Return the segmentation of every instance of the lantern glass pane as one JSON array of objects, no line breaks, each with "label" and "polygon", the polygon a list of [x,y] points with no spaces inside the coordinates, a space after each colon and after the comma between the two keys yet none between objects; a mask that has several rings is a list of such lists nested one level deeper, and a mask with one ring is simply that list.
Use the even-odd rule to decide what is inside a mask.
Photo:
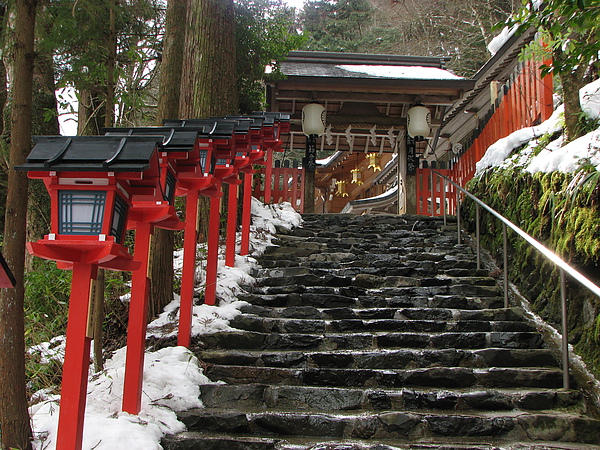
[{"label": "lantern glass pane", "polygon": [[207,157],[207,153],[209,153],[205,150],[200,150],[199,155],[199,163],[202,170],[204,172],[207,167],[206,165]]},{"label": "lantern glass pane", "polygon": [[115,237],[116,242],[122,244],[124,239],[124,235],[127,212],[128,207],[126,203],[120,196],[116,195],[111,224],[110,235]]},{"label": "lantern glass pane", "polygon": [[94,235],[102,233],[102,224],[106,199],[106,191],[67,191],[63,190],[59,192],[59,234]]},{"label": "lantern glass pane", "polygon": [[172,204],[175,191],[175,188],[176,180],[172,173],[168,171],[166,178],[166,185],[164,191],[164,199],[170,203],[168,204]]}]

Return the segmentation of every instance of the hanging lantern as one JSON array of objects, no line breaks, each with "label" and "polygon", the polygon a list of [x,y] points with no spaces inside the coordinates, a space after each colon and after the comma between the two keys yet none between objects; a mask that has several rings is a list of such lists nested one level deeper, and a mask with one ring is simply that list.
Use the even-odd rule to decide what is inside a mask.
[{"label": "hanging lantern", "polygon": [[407,113],[407,129],[408,135],[412,137],[417,141],[425,139],[430,133],[431,113],[429,109],[421,105],[417,105],[409,109]]},{"label": "hanging lantern", "polygon": [[373,152],[366,155],[366,156],[369,160],[369,164],[366,169],[373,169],[374,172],[381,171],[380,162],[380,157],[379,153],[377,153]]},{"label": "hanging lantern", "polygon": [[354,183],[360,186],[364,184],[362,178],[362,174],[361,170],[357,167],[351,170],[352,176],[351,184],[352,183]]},{"label": "hanging lantern", "polygon": [[323,134],[325,130],[325,122],[326,112],[325,107],[317,103],[308,103],[302,110],[302,130],[305,135],[308,136],[314,135],[319,136]]},{"label": "hanging lantern", "polygon": [[349,195],[347,192],[347,181],[343,180],[341,180],[336,182],[337,188],[336,195],[342,197],[348,197]]}]

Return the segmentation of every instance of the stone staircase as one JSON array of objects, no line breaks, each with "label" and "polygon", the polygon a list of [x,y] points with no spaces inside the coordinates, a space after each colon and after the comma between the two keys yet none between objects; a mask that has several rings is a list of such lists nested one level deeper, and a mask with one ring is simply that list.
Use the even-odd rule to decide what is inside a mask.
[{"label": "stone staircase", "polygon": [[162,439],[165,450],[204,449],[312,449],[335,450],[366,449],[569,449],[600,448],[600,422],[589,415],[584,399],[573,380],[571,391],[563,391],[559,355],[547,347],[534,325],[526,320],[517,308],[503,309],[503,297],[495,279],[484,271],[478,271],[471,246],[456,244],[456,231],[434,218],[395,216],[304,215],[304,227],[278,235],[278,245],[269,248],[260,261],[262,268],[257,281],[240,299],[249,302],[232,325],[238,330],[197,337],[193,345],[209,379],[226,383],[201,386],[203,408],[179,414],[189,431]]}]

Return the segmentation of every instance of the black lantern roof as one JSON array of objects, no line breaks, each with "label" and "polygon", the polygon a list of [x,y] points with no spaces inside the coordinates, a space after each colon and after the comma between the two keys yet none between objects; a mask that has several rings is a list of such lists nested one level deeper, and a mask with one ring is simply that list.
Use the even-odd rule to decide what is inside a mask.
[{"label": "black lantern roof", "polygon": [[163,136],[75,136],[71,137],[61,136],[35,136],[34,141],[35,146],[27,158],[26,163],[15,168],[22,171],[73,171],[96,172],[100,171],[115,172],[142,172],[148,169],[154,152],[163,140]]},{"label": "black lantern roof", "polygon": [[252,116],[256,116],[268,118],[269,120],[281,122],[290,122],[292,116],[288,113],[276,112],[262,112],[258,111],[260,112],[254,112],[253,111]]},{"label": "black lantern roof", "polygon": [[191,151],[193,148],[198,136],[198,132],[196,131],[179,128],[169,127],[112,127],[108,128],[104,128],[105,135],[110,136],[163,136],[162,148],[167,151]]},{"label": "black lantern roof", "polygon": [[263,125],[264,121],[264,117],[254,116],[227,116],[224,118],[230,120],[243,121],[247,121],[249,124],[249,128],[252,129],[261,129]]},{"label": "black lantern roof", "polygon": [[190,130],[197,131],[199,136],[214,139],[231,139],[235,131],[236,124],[235,121],[229,121],[214,119],[188,119],[184,120],[164,120],[163,123],[165,127],[179,127],[186,128]]}]

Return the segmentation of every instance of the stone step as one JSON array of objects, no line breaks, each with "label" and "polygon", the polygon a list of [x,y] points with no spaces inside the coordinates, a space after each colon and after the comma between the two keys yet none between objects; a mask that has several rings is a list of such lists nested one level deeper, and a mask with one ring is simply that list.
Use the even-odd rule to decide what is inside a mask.
[{"label": "stone step", "polygon": [[250,304],[246,304],[240,308],[241,313],[267,318],[311,319],[322,320],[352,320],[359,319],[364,320],[387,319],[416,320],[440,320],[457,322],[464,321],[503,321],[512,322],[525,321],[521,312],[516,308],[505,308],[474,310],[466,310],[443,308],[392,308],[388,307],[376,308],[353,308],[347,307],[325,308],[319,308],[312,306],[266,307]]},{"label": "stone step", "polygon": [[570,391],[562,390],[563,376],[558,351],[547,348],[537,327],[516,308],[504,308],[503,294],[496,279],[477,267],[475,252],[469,243],[457,245],[455,226],[444,227],[440,219],[402,216],[306,215],[303,229],[281,230],[259,261],[262,267],[253,274],[256,282],[237,298],[247,302],[231,324],[235,329],[194,338],[194,349],[212,383],[199,386],[204,407],[179,414],[189,431],[162,439],[164,449],[283,450],[397,450],[410,449],[464,450],[555,450],[599,448],[600,421],[585,417],[587,397],[580,393],[573,378]]},{"label": "stone step", "polygon": [[276,386],[263,384],[233,385],[208,384],[200,386],[202,401],[206,408],[243,409],[274,409],[292,411],[340,411],[353,410],[370,411],[393,410],[450,410],[461,411],[476,410],[489,411],[528,410],[546,410],[559,408],[565,411],[569,408],[573,412],[582,407],[582,397],[578,391],[569,391],[533,388],[529,389],[494,389],[470,391],[466,390],[423,390],[404,388],[395,389],[355,388],[333,388],[298,386]]},{"label": "stone step", "polygon": [[343,319],[326,321],[318,319],[268,318],[252,315],[243,314],[238,316],[231,321],[230,325],[234,328],[242,330],[269,333],[327,333],[381,331],[424,332],[525,332],[532,332],[536,330],[533,325],[522,321],[482,321],[470,320],[458,321],[430,320],[370,319]]},{"label": "stone step", "polygon": [[471,350],[457,349],[435,350],[405,349],[401,350],[378,350],[314,352],[304,351],[280,351],[276,352],[260,350],[202,350],[195,352],[204,363],[223,365],[292,368],[386,369],[408,369],[416,367],[433,367],[437,366],[482,368],[489,367],[559,367],[558,355],[555,351],[547,349],[487,349]]},{"label": "stone step", "polygon": [[238,349],[295,350],[346,350],[350,349],[397,348],[441,349],[448,348],[470,349],[487,348],[505,348],[522,349],[541,348],[543,341],[541,334],[537,332],[443,332],[439,333],[429,332],[370,332],[315,334],[303,333],[273,333],[249,331],[224,331],[202,336],[202,340],[207,348]]},{"label": "stone step", "polygon": [[321,289],[309,289],[301,285],[289,285],[267,290],[262,294],[256,289],[251,293],[239,295],[238,299],[257,306],[275,307],[312,306],[319,308],[334,308],[338,307],[363,308],[435,308],[475,310],[484,309],[495,309],[504,307],[504,299],[500,296],[467,296],[459,294],[447,295],[447,289],[426,287],[420,288],[398,288],[370,290],[357,297],[352,296],[352,288],[345,290],[325,287]]},{"label": "stone step", "polygon": [[262,437],[191,431],[175,435],[166,435],[161,442],[163,450],[334,450],[595,450],[598,446],[583,444],[542,442],[536,443],[530,442],[526,444],[508,440],[477,438],[471,437],[458,440],[438,438],[424,438],[417,441],[413,439],[407,442],[401,442],[397,439],[390,440],[380,439],[374,441],[354,439],[325,439],[294,437]]},{"label": "stone step", "polygon": [[369,414],[353,413],[349,411],[339,412],[333,414],[277,411],[229,410],[205,408],[183,412],[178,415],[190,431],[195,431],[264,436],[284,436],[372,439],[398,439],[405,442],[425,437],[457,438],[462,437],[518,439],[535,440],[553,440],[567,442],[577,442],[600,445],[600,437],[597,433],[599,421],[565,413],[533,413],[517,412],[466,414],[459,412],[455,413],[429,412],[382,412]]},{"label": "stone step", "polygon": [[562,386],[562,371],[557,368],[486,368],[438,367],[411,369],[365,369],[285,368],[224,365],[211,365],[206,368],[205,373],[213,382],[222,381],[229,384],[275,384],[338,387],[382,387],[397,388],[410,386],[415,387],[460,388],[510,388],[531,387],[556,389]]}]

